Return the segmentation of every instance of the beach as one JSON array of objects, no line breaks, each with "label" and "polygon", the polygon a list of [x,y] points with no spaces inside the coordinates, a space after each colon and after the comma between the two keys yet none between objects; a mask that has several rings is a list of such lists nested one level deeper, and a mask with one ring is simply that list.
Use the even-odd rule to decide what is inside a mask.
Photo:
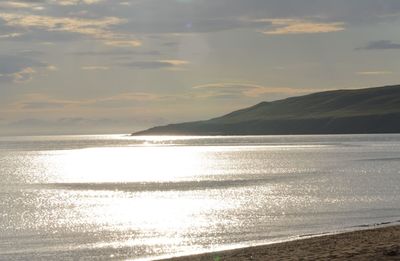
[{"label": "beach", "polygon": [[321,236],[274,244],[210,253],[166,259],[163,260],[176,261],[190,260],[194,261],[219,260],[236,260],[240,261],[249,260],[400,260],[400,225],[372,229],[342,233],[338,234]]}]

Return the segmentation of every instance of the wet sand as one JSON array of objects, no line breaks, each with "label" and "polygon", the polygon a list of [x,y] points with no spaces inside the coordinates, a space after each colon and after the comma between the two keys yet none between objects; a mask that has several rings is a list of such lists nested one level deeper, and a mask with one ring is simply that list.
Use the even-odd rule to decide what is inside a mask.
[{"label": "wet sand", "polygon": [[163,260],[176,261],[189,260],[198,261],[251,260],[400,260],[400,225],[395,226],[383,227],[373,229],[316,237],[281,243],[232,250],[166,259]]}]

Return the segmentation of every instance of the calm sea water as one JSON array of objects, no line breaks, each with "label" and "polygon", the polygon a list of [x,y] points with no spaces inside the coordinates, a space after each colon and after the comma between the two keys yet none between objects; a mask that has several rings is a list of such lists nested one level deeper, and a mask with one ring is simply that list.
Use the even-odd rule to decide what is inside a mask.
[{"label": "calm sea water", "polygon": [[0,260],[139,259],[206,251],[292,239],[300,236],[355,229],[359,226],[387,222],[397,222],[400,218],[400,135],[275,136],[243,137],[130,137],[122,135],[102,136],[6,137],[0,138]]}]

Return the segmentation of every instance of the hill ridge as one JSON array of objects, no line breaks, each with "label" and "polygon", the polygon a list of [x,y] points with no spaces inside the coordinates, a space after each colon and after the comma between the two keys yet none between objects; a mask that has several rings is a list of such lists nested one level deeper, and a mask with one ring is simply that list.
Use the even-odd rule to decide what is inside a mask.
[{"label": "hill ridge", "polygon": [[390,85],[390,86],[366,88],[362,89],[346,89],[325,91],[268,102],[262,102],[247,108],[234,111],[219,117],[208,120],[166,125],[135,133],[132,135],[243,135],[300,134],[324,134],[369,133],[400,133],[400,85]]}]

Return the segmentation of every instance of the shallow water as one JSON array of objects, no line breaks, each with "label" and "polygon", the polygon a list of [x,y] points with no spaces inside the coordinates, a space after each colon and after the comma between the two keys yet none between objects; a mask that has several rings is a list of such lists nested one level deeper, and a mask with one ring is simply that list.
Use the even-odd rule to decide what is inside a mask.
[{"label": "shallow water", "polygon": [[122,135],[94,136],[10,137],[0,137],[0,260],[83,259],[135,259],[198,252],[291,239],[299,236],[346,230],[362,225],[400,220],[400,135],[268,136],[238,137],[130,137]]}]

